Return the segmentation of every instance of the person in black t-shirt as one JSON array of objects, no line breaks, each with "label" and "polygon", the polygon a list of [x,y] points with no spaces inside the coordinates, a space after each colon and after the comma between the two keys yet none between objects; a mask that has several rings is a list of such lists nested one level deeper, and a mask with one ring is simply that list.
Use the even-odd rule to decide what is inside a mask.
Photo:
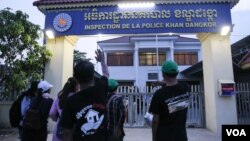
[{"label": "person in black t-shirt", "polygon": [[107,141],[107,125],[106,116],[107,112],[106,108],[108,89],[108,76],[109,76],[107,67],[104,61],[104,53],[100,50],[96,50],[96,60],[101,62],[103,72],[103,76],[101,78],[94,80],[94,65],[87,61],[80,61],[74,68],[74,76],[79,83],[80,87],[80,91],[68,98],[62,111],[62,115],[59,123],[64,129],[64,140],[67,141],[72,140],[71,134],[73,134],[73,141]]},{"label": "person in black t-shirt", "polygon": [[165,84],[158,90],[154,94],[150,105],[149,112],[153,114],[152,133],[152,137],[153,141],[187,141],[188,139],[186,129],[187,110],[189,103],[189,98],[190,96],[188,92],[188,85],[178,83],[176,78],[178,74],[178,68],[177,64],[173,61],[165,61],[162,66],[162,72]]}]

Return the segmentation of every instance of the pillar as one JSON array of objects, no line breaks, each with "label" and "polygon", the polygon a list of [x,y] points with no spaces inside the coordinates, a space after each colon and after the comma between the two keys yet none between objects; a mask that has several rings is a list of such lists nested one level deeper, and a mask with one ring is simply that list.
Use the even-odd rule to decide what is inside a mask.
[{"label": "pillar", "polygon": [[133,62],[134,60],[135,74],[135,85],[138,86],[139,86],[138,74],[139,64],[139,56],[138,49],[138,45],[135,45],[134,52],[134,56],[133,60],[134,58]]},{"label": "pillar", "polygon": [[[78,38],[74,36],[65,36],[61,37],[57,37],[53,39],[48,39],[46,42],[46,47],[52,54],[50,61],[46,63],[45,68],[45,75],[44,79],[53,85],[53,87],[51,90],[51,96],[55,99],[58,93],[63,87],[68,78],[72,76],[73,74],[73,65],[74,51],[74,47],[76,43]],[[48,131],[53,131],[55,125],[55,121],[54,123],[50,118],[48,125]]]},{"label": "pillar", "polygon": [[200,33],[196,35],[201,42],[203,62],[203,68],[204,84],[205,88],[204,89],[205,95],[206,127],[212,131],[221,135],[221,126],[225,124],[237,124],[237,119],[236,102],[235,95],[233,96],[223,97],[218,95],[218,80],[230,80],[234,81],[231,50],[230,40],[229,36],[220,36],[219,34],[211,33]]},{"label": "pillar", "polygon": [[174,47],[172,45],[169,49],[170,51],[170,53],[167,60],[174,60]]},{"label": "pillar", "polygon": [[67,79],[73,75],[73,69],[74,47],[78,39],[77,37],[73,36],[64,36],[60,37],[57,37],[53,39],[48,39],[46,43],[46,48],[52,53],[52,57],[48,63],[46,63],[45,70],[45,80],[46,80],[53,85],[53,89],[52,87],[51,92],[52,97],[56,97],[58,92],[62,89]]}]

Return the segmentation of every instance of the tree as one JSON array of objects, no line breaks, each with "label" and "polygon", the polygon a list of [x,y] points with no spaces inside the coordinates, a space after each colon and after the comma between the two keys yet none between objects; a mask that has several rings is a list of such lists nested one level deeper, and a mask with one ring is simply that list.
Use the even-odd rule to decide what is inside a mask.
[{"label": "tree", "polygon": [[7,96],[14,92],[19,92],[27,87],[27,84],[34,80],[39,80],[42,78],[44,66],[45,62],[48,61],[51,56],[51,54],[44,46],[40,46],[37,40],[39,36],[40,27],[27,20],[29,16],[21,11],[12,12],[11,8],[6,8],[0,11],[0,56],[2,69],[0,69],[0,83],[2,86],[3,90],[1,94]]},{"label": "tree", "polygon": [[78,62],[80,60],[85,60],[90,61],[91,59],[92,58],[87,58],[86,55],[88,53],[84,52],[80,52],[79,50],[74,50],[74,64]]}]

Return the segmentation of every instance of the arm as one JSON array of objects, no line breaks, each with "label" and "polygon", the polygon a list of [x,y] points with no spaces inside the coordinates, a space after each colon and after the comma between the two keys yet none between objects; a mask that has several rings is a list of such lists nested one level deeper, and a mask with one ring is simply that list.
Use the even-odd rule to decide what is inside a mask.
[{"label": "arm", "polygon": [[53,121],[57,121],[58,117],[58,113],[57,109],[58,99],[57,99],[53,102],[53,106],[52,104],[50,111],[49,112],[49,118],[50,116]]},{"label": "arm", "polygon": [[120,127],[123,127],[123,125],[125,121],[125,111],[126,113],[125,109],[125,105],[121,96],[118,100],[119,108],[119,116],[120,114],[119,122],[118,122]]},{"label": "arm", "polygon": [[96,53],[96,57],[95,57],[97,61],[101,63],[102,71],[103,75],[107,77],[108,79],[109,77],[109,71],[107,66],[105,62],[105,57],[103,52],[99,49],[98,49],[94,52]]},{"label": "arm", "polygon": [[154,114],[153,116],[152,129],[152,141],[156,141],[156,134],[158,126],[159,120],[159,115]]},{"label": "arm", "polygon": [[125,135],[124,131],[123,126],[125,119],[125,108],[122,97],[118,97],[120,98],[117,98],[115,106],[115,108],[116,106],[118,111],[116,112],[120,115],[118,117],[117,126],[115,128],[114,136],[119,137],[119,136],[123,136]]}]

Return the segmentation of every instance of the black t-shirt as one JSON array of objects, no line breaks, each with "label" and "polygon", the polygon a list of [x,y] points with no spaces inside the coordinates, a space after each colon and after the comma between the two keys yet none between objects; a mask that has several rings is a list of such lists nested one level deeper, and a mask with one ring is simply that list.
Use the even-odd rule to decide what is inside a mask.
[{"label": "black t-shirt", "polygon": [[184,84],[177,84],[173,86],[164,86],[158,90],[154,94],[150,105],[149,112],[154,114],[159,115],[159,122],[156,135],[156,140],[159,141],[187,141],[186,129],[187,107],[189,102],[189,98],[190,96],[188,92],[188,85]]},{"label": "black t-shirt", "polygon": [[68,98],[67,102],[65,104],[59,124],[64,128],[69,129],[74,129],[73,138],[74,141],[105,141],[107,137],[107,133],[106,108],[107,96],[108,86],[108,82],[106,77],[101,77],[101,78],[95,81],[95,85],[79,92],[75,94]]}]

